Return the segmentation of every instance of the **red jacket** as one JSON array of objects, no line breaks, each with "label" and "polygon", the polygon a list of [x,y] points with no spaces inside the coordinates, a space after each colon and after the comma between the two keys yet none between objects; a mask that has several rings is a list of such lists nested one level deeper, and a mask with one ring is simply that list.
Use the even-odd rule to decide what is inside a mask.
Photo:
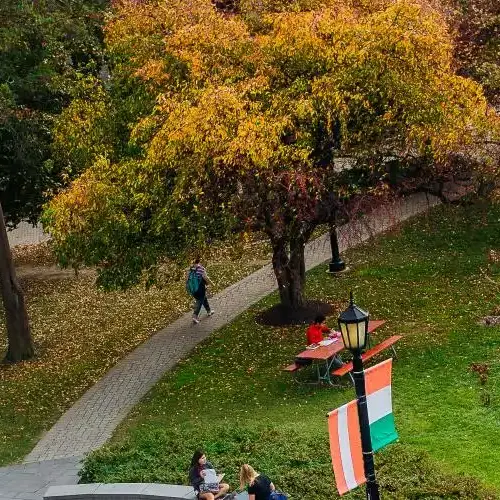
[{"label": "red jacket", "polygon": [[325,325],[321,324],[313,324],[308,327],[306,332],[307,338],[307,345],[318,343],[323,339],[323,333],[327,333],[331,330]]}]

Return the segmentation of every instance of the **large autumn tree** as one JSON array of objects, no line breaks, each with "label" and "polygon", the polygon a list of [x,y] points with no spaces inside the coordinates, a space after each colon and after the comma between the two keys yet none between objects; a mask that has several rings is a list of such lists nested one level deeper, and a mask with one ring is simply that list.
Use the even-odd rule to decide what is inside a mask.
[{"label": "large autumn tree", "polygon": [[102,59],[102,24],[107,0],[69,0],[62,2],[58,0],[1,0],[0,5],[0,256],[0,284],[5,312],[8,346],[5,359],[11,363],[32,357],[33,349],[22,289],[16,277],[7,238],[6,227],[14,227],[22,220],[37,222],[43,205],[50,193],[62,185],[71,173],[63,163],[64,175],[51,158],[52,128],[55,118],[69,103],[72,95],[84,75],[98,74]]},{"label": "large autumn tree", "polygon": [[[394,193],[418,189],[468,164],[481,165],[488,153],[481,145],[498,132],[497,117],[487,104],[479,84],[454,74],[452,42],[443,16],[417,1],[384,2],[312,1],[240,1],[231,14],[217,9],[209,0],[161,0],[154,2],[122,1],[106,29],[106,43],[112,62],[110,84],[96,92],[94,98],[75,101],[58,123],[59,148],[66,153],[68,162],[85,162],[85,172],[47,206],[44,219],[62,264],[99,266],[99,283],[109,287],[126,287],[153,273],[161,259],[174,258],[234,231],[262,231],[269,237],[282,304],[297,308],[304,304],[304,246],[317,225],[353,215],[355,205]],[[109,130],[106,141],[96,142],[102,130]],[[488,166],[494,165],[495,158],[486,158]],[[474,162],[463,162],[473,152]],[[129,96],[143,96],[139,103]]]}]

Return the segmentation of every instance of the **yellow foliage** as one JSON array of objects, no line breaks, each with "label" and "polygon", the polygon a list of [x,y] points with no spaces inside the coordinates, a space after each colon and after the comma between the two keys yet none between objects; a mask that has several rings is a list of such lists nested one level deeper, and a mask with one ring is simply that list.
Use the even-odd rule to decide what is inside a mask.
[{"label": "yellow foliage", "polygon": [[106,97],[101,87],[91,81],[86,84],[92,94],[91,101],[86,97],[79,97],[73,100],[71,105],[63,111],[56,121],[53,131],[53,149],[55,157],[70,170],[82,171],[92,164],[96,158],[109,156],[112,150],[112,145],[109,138],[106,122],[109,112]]},{"label": "yellow foliage", "polygon": [[[443,16],[423,0],[336,0],[283,2],[278,0],[242,0],[240,15],[226,15],[216,10],[210,0],[160,0],[153,2],[122,1],[106,29],[106,43],[116,61],[115,72],[130,82],[144,80],[156,103],[154,111],[125,124],[131,131],[130,140],[143,148],[134,160],[125,157],[114,166],[102,159],[51,203],[49,229],[62,242],[69,235],[89,233],[106,218],[128,230],[153,212],[151,226],[156,233],[194,226],[189,218],[194,216],[202,228],[207,223],[204,215],[221,206],[229,216],[241,193],[242,179],[261,179],[265,188],[286,171],[297,181],[299,196],[292,202],[306,206],[301,197],[319,198],[319,188],[301,186],[303,176],[315,181],[309,186],[320,186],[325,177],[341,195],[359,191],[359,186],[342,185],[333,161],[325,165],[324,153],[358,158],[361,166],[371,170],[375,159],[389,156],[403,159],[422,155],[443,166],[451,154],[466,153],[488,138],[499,136],[499,118],[488,106],[479,85],[454,73],[453,42]],[[380,178],[374,182],[378,190]]]},{"label": "yellow foliage", "polygon": [[[368,142],[371,148],[388,147],[377,142],[384,128],[404,134],[389,143],[399,151],[430,149],[438,156],[443,158],[452,151],[474,141],[484,130],[483,119],[487,109],[480,87],[453,74],[452,43],[444,18],[426,3],[409,0],[389,1],[339,0],[282,2],[278,0],[240,2],[242,16],[226,16],[216,11],[209,0],[147,2],[123,1],[107,28],[107,43],[111,50],[122,55],[134,69],[134,76],[154,84],[159,90],[155,115],[140,118],[131,135],[145,141],[149,163],[165,163],[176,170],[189,156],[191,167],[209,162],[216,168],[272,168],[280,161],[307,157],[308,145],[298,154],[285,154],[281,138],[288,133],[307,140],[308,132],[301,124],[310,121],[318,111],[326,114],[328,123],[341,120],[343,135],[342,147],[346,151]],[[267,28],[261,33],[251,33],[245,15],[253,12],[261,16]],[[181,87],[174,77],[173,64],[185,66],[187,79]]]}]

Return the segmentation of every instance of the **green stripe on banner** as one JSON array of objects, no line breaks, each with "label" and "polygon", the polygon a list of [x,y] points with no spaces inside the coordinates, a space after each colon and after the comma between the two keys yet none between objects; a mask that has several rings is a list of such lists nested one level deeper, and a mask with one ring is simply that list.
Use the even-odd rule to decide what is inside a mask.
[{"label": "green stripe on banner", "polygon": [[381,449],[398,438],[398,435],[395,428],[394,415],[390,413],[374,422],[370,426],[372,446],[374,452]]}]

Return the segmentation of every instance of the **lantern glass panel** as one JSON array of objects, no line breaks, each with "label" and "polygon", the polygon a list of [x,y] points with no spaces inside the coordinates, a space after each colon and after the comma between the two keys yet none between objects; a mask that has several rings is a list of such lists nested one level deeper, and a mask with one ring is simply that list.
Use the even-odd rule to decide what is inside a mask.
[{"label": "lantern glass panel", "polygon": [[349,339],[350,341],[347,331],[347,325],[343,322],[341,322],[339,321],[340,330],[342,335],[342,337],[344,344],[347,348],[350,348]]},{"label": "lantern glass panel", "polygon": [[350,333],[351,336],[356,335],[357,343],[356,348],[364,348],[366,344],[366,323],[367,322],[363,321],[362,322],[351,325],[351,330],[355,330]]},{"label": "lantern glass panel", "polygon": [[358,323],[348,323],[340,322],[340,327],[342,335],[343,340],[345,345],[348,349],[362,349],[366,344],[366,321],[362,321]]}]

